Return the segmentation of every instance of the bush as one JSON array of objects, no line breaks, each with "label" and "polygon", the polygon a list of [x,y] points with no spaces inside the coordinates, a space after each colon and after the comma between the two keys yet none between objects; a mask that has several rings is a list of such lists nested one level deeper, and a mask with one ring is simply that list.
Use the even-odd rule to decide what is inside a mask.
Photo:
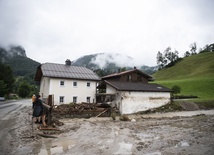
[{"label": "bush", "polygon": [[174,85],[171,89],[173,90],[173,94],[178,94],[182,91],[181,90],[180,86]]},{"label": "bush", "polygon": [[29,84],[26,82],[24,82],[20,84],[18,92],[18,95],[23,98],[28,97],[29,97],[31,92],[31,88]]}]

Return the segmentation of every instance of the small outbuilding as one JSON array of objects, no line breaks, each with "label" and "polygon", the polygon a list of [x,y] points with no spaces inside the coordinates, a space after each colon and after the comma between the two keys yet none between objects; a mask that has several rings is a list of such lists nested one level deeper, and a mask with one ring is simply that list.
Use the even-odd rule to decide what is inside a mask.
[{"label": "small outbuilding", "polygon": [[97,92],[97,100],[102,102],[104,101],[111,104],[111,106],[114,106],[119,109],[120,113],[123,114],[129,114],[136,113],[140,111],[145,111],[150,109],[159,107],[164,105],[170,103],[170,94],[172,90],[161,85],[152,83],[149,83],[149,81],[153,81],[153,78],[149,75],[135,68],[132,70],[130,70],[113,74],[103,77],[102,78],[102,83],[98,86],[99,92],[98,94]]}]

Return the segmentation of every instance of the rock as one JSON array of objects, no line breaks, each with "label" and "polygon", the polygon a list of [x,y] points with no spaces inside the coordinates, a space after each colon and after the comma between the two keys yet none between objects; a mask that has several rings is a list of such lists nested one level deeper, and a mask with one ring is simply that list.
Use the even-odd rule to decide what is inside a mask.
[{"label": "rock", "polygon": [[199,106],[193,102],[181,102],[179,103],[181,107],[185,110],[190,111],[199,110]]},{"label": "rock", "polygon": [[131,121],[127,115],[122,115],[120,118],[121,121]]},{"label": "rock", "polygon": [[131,119],[131,122],[136,122],[136,120],[135,119]]}]

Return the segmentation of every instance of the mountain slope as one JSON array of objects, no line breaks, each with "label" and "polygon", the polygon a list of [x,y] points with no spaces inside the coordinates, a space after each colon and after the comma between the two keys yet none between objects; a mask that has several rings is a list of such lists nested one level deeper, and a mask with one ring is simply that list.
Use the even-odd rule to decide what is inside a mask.
[{"label": "mountain slope", "polygon": [[[79,66],[83,66],[93,70],[101,69],[104,70],[109,73],[114,73],[118,71],[118,69],[123,68],[129,69],[134,67],[135,65],[135,63],[133,59],[131,57],[122,55],[117,53],[97,53],[99,54],[95,54],[87,55],[83,56],[72,62],[72,65]],[[152,74],[157,71],[157,67],[152,67],[146,66],[142,64],[141,66],[136,66],[139,69],[143,71],[148,74]]]},{"label": "mountain slope", "polygon": [[161,70],[152,75],[155,79],[155,83],[158,83],[170,88],[175,85],[177,85],[181,87],[181,94],[184,95],[194,95],[199,97],[198,100],[214,100],[214,68],[214,52],[206,52],[208,53],[203,53],[195,55],[185,58],[174,66],[166,69]]},{"label": "mountain slope", "polygon": [[77,66],[82,66],[92,69],[97,69],[100,67],[91,61],[99,55],[100,54],[90,54],[92,55],[87,55],[83,56],[72,62],[72,65]]},{"label": "mountain slope", "polygon": [[10,65],[16,77],[17,76],[23,76],[27,74],[34,73],[36,71],[37,65],[38,67],[40,63],[37,62],[27,57],[25,51],[23,47],[19,46],[10,46],[9,49],[7,49],[0,47],[0,62],[6,64]]},{"label": "mountain slope", "polygon": [[199,54],[184,58],[183,60],[179,62],[174,66],[169,68],[163,69],[153,74],[154,78],[158,80],[158,81],[163,80],[175,80],[192,78],[196,78],[203,77],[201,78],[208,77],[214,77],[214,52],[206,52],[208,53],[203,53]]},{"label": "mountain slope", "polygon": [[15,75],[22,76],[26,75],[27,74],[34,73],[36,72],[36,68],[41,64],[29,58],[20,56],[17,56],[13,58],[6,64],[8,64],[12,67],[12,71],[13,70]]}]

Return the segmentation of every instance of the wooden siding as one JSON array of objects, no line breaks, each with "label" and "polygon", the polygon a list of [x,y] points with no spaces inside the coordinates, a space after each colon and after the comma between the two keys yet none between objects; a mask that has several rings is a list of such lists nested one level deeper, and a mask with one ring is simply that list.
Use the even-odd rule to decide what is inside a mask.
[{"label": "wooden siding", "polygon": [[124,82],[137,82],[148,83],[148,79],[140,74],[138,74],[135,72],[132,73],[123,75],[122,75],[119,80],[119,81]]}]

